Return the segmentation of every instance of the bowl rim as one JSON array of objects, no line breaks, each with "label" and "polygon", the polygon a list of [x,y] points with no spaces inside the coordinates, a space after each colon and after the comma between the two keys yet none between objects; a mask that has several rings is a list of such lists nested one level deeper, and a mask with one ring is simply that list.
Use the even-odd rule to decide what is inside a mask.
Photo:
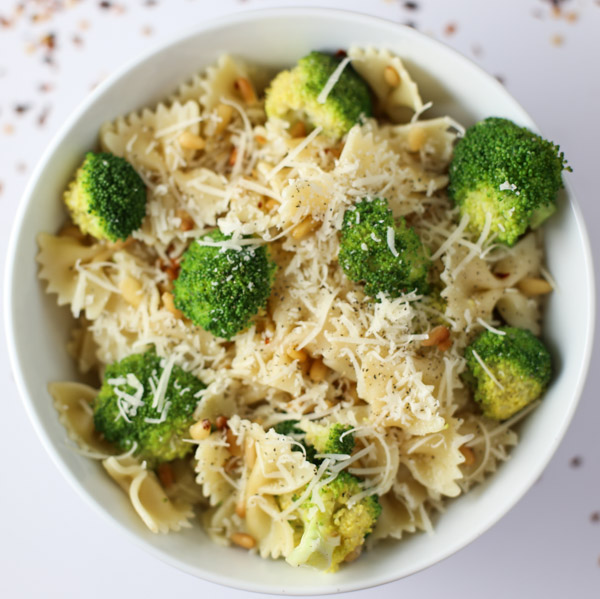
[{"label": "bowl rim", "polygon": [[[454,59],[479,72],[480,76],[495,84],[502,94],[508,95],[537,129],[533,120],[516,99],[491,75],[469,58],[440,41],[399,23],[378,16],[343,9],[293,6],[244,10],[215,18],[187,27],[180,32],[167,36],[125,62],[84,98],[55,133],[39,160],[26,185],[13,222],[6,256],[4,284],[5,324],[9,361],[21,400],[37,435],[46,451],[60,472],[88,505],[147,552],[180,570],[207,581],[228,587],[257,593],[299,595],[331,594],[370,588],[399,580],[393,573],[377,576],[362,583],[345,583],[332,577],[331,583],[304,587],[296,591],[238,581],[234,582],[199,567],[193,568],[173,557],[165,551],[150,544],[111,516],[104,506],[86,490],[79,480],[65,467],[36,410],[20,367],[20,358],[16,342],[18,334],[14,326],[14,314],[19,301],[13,295],[17,275],[17,251],[27,210],[34,197],[33,192],[51,157],[83,113],[97,101],[108,89],[127,76],[130,71],[170,47],[189,40],[206,32],[241,23],[280,17],[295,17],[333,18],[343,22],[368,22],[374,26],[386,29],[391,33],[402,31],[403,37],[414,37],[442,52],[453,55]],[[471,533],[448,547],[443,553],[414,566],[405,576],[411,575],[444,560],[468,545],[498,522],[523,496],[531,487],[551,460],[566,432],[581,397],[592,355],[595,318],[595,295],[594,272],[591,248],[583,217],[569,181],[564,181],[569,204],[581,237],[583,267],[589,286],[586,299],[590,309],[584,334],[584,358],[579,367],[570,405],[560,426],[547,446],[546,455],[528,481],[511,491],[501,509],[492,514]]]}]

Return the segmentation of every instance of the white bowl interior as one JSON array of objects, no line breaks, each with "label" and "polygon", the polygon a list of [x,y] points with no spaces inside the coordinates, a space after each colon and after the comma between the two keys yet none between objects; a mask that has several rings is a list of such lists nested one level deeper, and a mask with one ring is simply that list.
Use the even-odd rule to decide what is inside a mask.
[{"label": "white bowl interior", "polygon": [[55,232],[63,221],[62,192],[85,152],[96,145],[99,126],[105,121],[160,100],[181,82],[228,51],[254,63],[285,67],[312,49],[336,50],[354,44],[386,47],[403,57],[421,88],[423,100],[435,102],[431,114],[448,114],[467,125],[490,115],[504,116],[534,128],[532,120],[499,83],[463,57],[411,29],[361,15],[314,9],[290,9],[247,13],[212,23],[169,43],[132,64],[101,86],[66,124],[44,156],[26,192],[12,238],[6,280],[8,337],[15,374],[26,406],[39,435],[59,468],[86,499],[157,556],[199,577],[240,588],[264,592],[306,594],[354,590],[397,579],[442,560],[474,539],[505,513],[535,481],[550,458],[566,428],[576,404],[590,354],[593,325],[593,278],[585,231],[570,191],[562,195],[560,212],[547,225],[547,262],[559,289],[551,296],[546,313],[546,338],[553,350],[557,374],[542,404],[522,426],[522,439],[509,460],[492,478],[460,499],[449,502],[447,512],[437,521],[435,535],[418,534],[397,542],[384,543],[338,574],[322,574],[306,569],[293,569],[283,562],[266,561],[241,551],[214,545],[199,528],[162,537],[149,532],[134,514],[124,494],[109,479],[97,463],[69,450],[46,388],[48,381],[72,379],[77,376],[65,349],[69,326],[69,311],[55,307],[55,296],[46,295],[37,277],[35,234],[41,231]]}]

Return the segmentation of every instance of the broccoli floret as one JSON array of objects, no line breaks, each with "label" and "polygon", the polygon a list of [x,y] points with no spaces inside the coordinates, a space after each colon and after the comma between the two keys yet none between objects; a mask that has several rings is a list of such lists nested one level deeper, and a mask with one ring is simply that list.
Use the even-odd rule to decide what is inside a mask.
[{"label": "broccoli floret", "polygon": [[74,222],[84,234],[89,234],[98,239],[105,239],[111,241],[123,240],[141,226],[146,210],[146,186],[132,166],[124,159],[109,153],[96,153],[88,152],[82,165],[64,195],[64,200]]},{"label": "broccoli floret", "polygon": [[110,442],[123,451],[133,450],[133,454],[152,463],[164,462],[183,457],[193,450],[193,445],[183,441],[194,421],[193,414],[198,402],[197,393],[206,387],[199,379],[176,365],[169,371],[169,362],[160,358],[152,349],[142,354],[134,354],[110,365],[106,369],[102,385],[93,405],[95,428]]},{"label": "broccoli floret", "polygon": [[335,138],[341,137],[364,116],[372,116],[372,109],[370,91],[366,83],[354,70],[350,64],[346,65],[339,78],[323,103],[319,102],[319,96],[331,76],[339,65],[341,59],[331,55],[314,51],[300,60],[293,70],[280,72],[272,81],[266,95],[265,110],[268,117],[276,117],[292,122],[303,121],[315,127],[321,126],[325,135]]},{"label": "broccoli floret", "polygon": [[491,215],[491,232],[497,236],[498,241],[510,246],[530,227],[535,230],[556,210],[556,194],[563,184],[561,174],[563,170],[570,170],[558,146],[523,127],[503,118],[490,117],[469,128],[464,137],[457,143],[449,171],[448,196],[458,205],[461,215],[469,214],[469,229],[478,236],[483,231],[487,215]]},{"label": "broccoli floret", "polygon": [[305,444],[313,447],[318,454],[351,454],[355,445],[354,436],[350,431],[354,428],[352,426],[335,423],[331,425],[323,425],[308,421],[302,426],[306,433],[305,439]]},{"label": "broccoli floret", "polygon": [[[504,335],[485,330],[465,349],[466,369],[463,377],[474,393],[474,399],[480,404],[485,416],[500,420],[507,419],[533,401],[540,397],[550,380],[552,373],[551,357],[545,345],[528,330],[505,326],[499,329]],[[476,356],[483,362],[494,378],[484,369]]]},{"label": "broccoli floret", "polygon": [[[277,424],[273,429],[279,434],[290,436],[304,447],[307,460],[318,465],[322,463],[322,459],[316,457],[317,454],[341,454],[350,455],[355,447],[354,435],[350,432],[353,426],[336,423],[329,425],[323,425],[308,421],[301,424],[298,420],[287,420]],[[292,447],[292,451],[301,451],[300,446],[296,445]]]},{"label": "broccoli floret", "polygon": [[[214,335],[228,340],[249,326],[254,316],[264,307],[270,294],[276,266],[270,258],[267,246],[247,245],[239,249],[225,249],[193,242],[183,255],[179,275],[174,284],[174,294],[175,306],[189,319]],[[232,238],[217,230],[199,237],[199,242],[223,242]]]},{"label": "broccoli floret", "polygon": [[376,495],[367,496],[350,506],[349,499],[363,491],[360,479],[342,470],[334,480],[321,488],[318,492],[326,511],[320,511],[319,505],[309,499],[302,503],[297,511],[302,527],[300,540],[286,559],[292,566],[307,565],[326,571],[336,571],[344,560],[353,558],[360,552],[366,536],[371,533],[381,512],[381,506]]},{"label": "broccoli floret", "polygon": [[428,292],[427,278],[430,262],[425,248],[416,232],[408,226],[403,218],[395,220],[386,199],[377,198],[371,199],[367,198],[360,201],[345,212],[342,225],[339,255],[339,263],[345,273],[352,281],[365,283],[365,293],[373,297],[382,292],[393,298],[414,290],[423,294]]}]

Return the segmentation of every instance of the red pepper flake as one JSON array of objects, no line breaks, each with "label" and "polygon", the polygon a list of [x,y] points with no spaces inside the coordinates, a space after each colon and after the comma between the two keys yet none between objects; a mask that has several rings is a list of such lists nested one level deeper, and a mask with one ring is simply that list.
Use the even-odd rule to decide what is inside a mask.
[{"label": "red pepper flake", "polygon": [[335,57],[338,58],[342,59],[346,58],[347,54],[347,52],[343,49],[338,49],[336,53],[335,52]]},{"label": "red pepper flake", "polygon": [[494,273],[495,277],[499,279],[504,279],[510,276],[510,273],[505,273],[497,272],[499,273]]},{"label": "red pepper flake", "polygon": [[452,22],[446,25],[444,29],[444,34],[448,36],[450,36],[454,34],[457,30],[457,24]]},{"label": "red pepper flake", "polygon": [[146,36],[150,36],[152,35],[154,31],[152,27],[148,25],[147,25],[143,27],[141,31],[142,35]]},{"label": "red pepper flake", "polygon": [[42,110],[37,119],[38,126],[43,127],[45,124],[47,120],[48,116],[50,112],[50,106],[45,106]]},{"label": "red pepper flake", "polygon": [[45,93],[47,93],[53,91],[53,85],[50,83],[41,83],[38,88],[40,92]]},{"label": "red pepper flake", "polygon": [[267,337],[265,337],[265,341],[264,339],[265,344],[269,344],[271,340],[271,338]]}]

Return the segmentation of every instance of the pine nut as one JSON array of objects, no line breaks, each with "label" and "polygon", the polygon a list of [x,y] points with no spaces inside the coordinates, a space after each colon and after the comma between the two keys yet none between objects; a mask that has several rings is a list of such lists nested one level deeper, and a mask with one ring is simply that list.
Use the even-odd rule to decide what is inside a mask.
[{"label": "pine nut", "polygon": [[466,445],[462,445],[459,449],[465,459],[463,463],[466,467],[471,466],[475,463],[475,455],[472,449]]},{"label": "pine nut", "polygon": [[227,426],[227,419],[226,417],[221,415],[216,418],[215,423],[216,426],[218,430],[222,430],[226,428]]},{"label": "pine nut", "polygon": [[427,339],[421,342],[422,346],[428,347],[431,346],[438,345],[444,342],[449,339],[450,333],[447,327],[441,325],[434,328],[430,331]]},{"label": "pine nut", "polygon": [[174,481],[174,476],[173,471],[169,463],[161,463],[157,468],[157,475],[162,486],[166,489],[173,485]]},{"label": "pine nut", "polygon": [[293,346],[289,346],[286,350],[286,354],[293,360],[298,360],[298,362],[305,362],[308,358],[308,354],[303,349],[299,350],[295,349]]},{"label": "pine nut", "polygon": [[315,221],[312,217],[308,216],[301,222],[292,230],[291,235],[294,239],[299,241],[304,238],[308,235],[319,226],[318,221]]},{"label": "pine nut", "polygon": [[251,82],[247,78],[243,77],[236,78],[235,84],[241,95],[246,104],[251,105],[257,103],[257,97],[255,91]]},{"label": "pine nut", "polygon": [[216,108],[216,115],[218,119],[215,128],[215,135],[222,133],[227,127],[230,123],[233,115],[233,107],[227,104],[220,103]]},{"label": "pine nut", "polygon": [[517,285],[518,289],[526,296],[535,296],[550,293],[553,289],[551,285],[545,279],[539,278],[524,278],[519,281]]},{"label": "pine nut", "polygon": [[304,121],[298,121],[289,128],[289,135],[293,138],[301,138],[306,137],[306,127]]},{"label": "pine nut", "polygon": [[178,142],[183,149],[197,150],[201,150],[205,148],[206,144],[205,140],[199,136],[189,131],[184,131],[178,138]]},{"label": "pine nut", "polygon": [[180,230],[184,231],[188,231],[194,229],[195,224],[193,219],[187,211],[181,209],[176,211],[176,215],[181,221]]},{"label": "pine nut", "polygon": [[238,152],[238,151],[236,146],[234,146],[229,156],[229,158],[228,162],[230,166],[234,166],[237,160]]},{"label": "pine nut", "polygon": [[211,424],[208,419],[204,419],[201,421],[199,421],[190,426],[189,433],[192,439],[199,441],[207,439],[210,435],[211,431]]},{"label": "pine nut", "polygon": [[231,535],[231,541],[235,544],[245,549],[253,549],[256,545],[256,540],[252,536],[245,533],[236,532]]},{"label": "pine nut", "polygon": [[255,139],[258,144],[263,145],[267,143],[267,139],[264,136],[260,135],[255,135]]},{"label": "pine nut", "polygon": [[426,140],[426,134],[423,128],[419,126],[413,126],[409,131],[407,139],[408,143],[408,148],[410,152],[417,152],[421,150]]},{"label": "pine nut", "polygon": [[241,518],[245,518],[246,516],[246,507],[245,502],[242,497],[236,504],[235,509],[235,511],[236,515]]},{"label": "pine nut", "polygon": [[439,343],[437,347],[440,351],[444,352],[451,348],[452,346],[452,340],[449,336],[447,339]]},{"label": "pine nut", "polygon": [[165,309],[172,313],[175,318],[179,319],[183,319],[183,314],[175,307],[173,295],[169,292],[164,292],[161,297]]},{"label": "pine nut", "polygon": [[238,457],[242,455],[242,448],[237,442],[237,437],[231,429],[227,428],[226,433],[226,440],[229,446],[229,451],[233,456]]},{"label": "pine nut", "polygon": [[267,212],[270,212],[276,209],[280,206],[279,202],[273,198],[268,198],[265,202],[264,206]]},{"label": "pine nut", "polygon": [[328,370],[327,366],[319,359],[315,359],[312,363],[309,373],[309,378],[314,382],[322,382],[326,377]]},{"label": "pine nut", "polygon": [[400,77],[398,73],[394,67],[389,65],[385,67],[383,75],[386,82],[390,87],[397,87],[400,83]]},{"label": "pine nut", "polygon": [[119,288],[125,301],[136,308],[139,307],[142,300],[142,293],[141,295],[142,285],[138,280],[130,276],[127,276],[119,282]]}]

